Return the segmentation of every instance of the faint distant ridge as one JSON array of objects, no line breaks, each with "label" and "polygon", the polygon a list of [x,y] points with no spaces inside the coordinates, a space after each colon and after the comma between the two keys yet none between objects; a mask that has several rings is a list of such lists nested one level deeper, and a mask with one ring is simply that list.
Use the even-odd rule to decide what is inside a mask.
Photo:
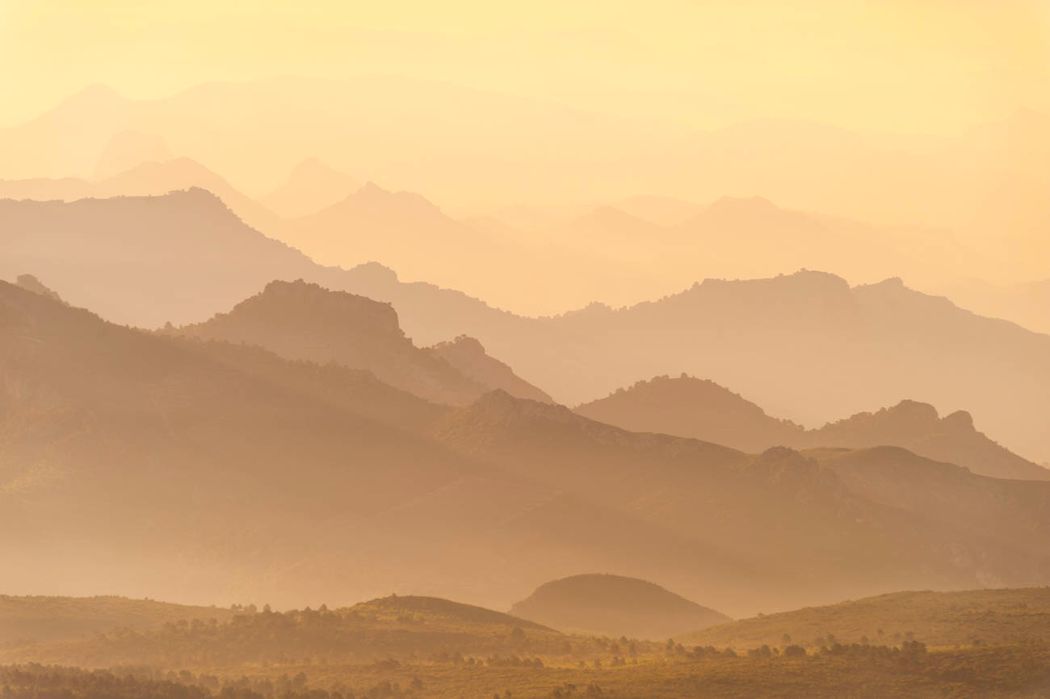
[{"label": "faint distant ridge", "polygon": [[97,182],[133,169],[144,163],[170,161],[173,156],[163,137],[130,129],[118,133],[110,140],[101,154],[95,167],[93,177]]},{"label": "faint distant ridge", "polygon": [[38,278],[31,274],[20,274],[16,280],[16,284],[22,288],[60,302],[65,303],[63,299],[54,291],[42,283]]},{"label": "faint distant ridge", "polygon": [[688,600],[656,584],[641,579],[607,574],[581,574],[549,582],[540,586],[527,598],[514,604],[510,613],[568,632],[588,632],[613,637],[627,636],[632,638],[661,639],[731,621],[728,616]]},{"label": "faint distant ridge", "polygon": [[362,184],[357,178],[336,169],[315,157],[309,157],[300,162],[292,169],[287,180],[274,190],[261,199],[261,203],[284,218],[298,218],[317,212],[340,201],[361,188]]}]

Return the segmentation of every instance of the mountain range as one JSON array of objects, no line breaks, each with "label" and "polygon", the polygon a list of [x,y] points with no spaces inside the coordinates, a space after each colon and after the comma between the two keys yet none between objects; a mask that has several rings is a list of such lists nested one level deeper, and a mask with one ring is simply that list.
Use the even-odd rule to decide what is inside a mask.
[{"label": "mountain range", "polygon": [[253,294],[271,281],[300,279],[393,304],[405,334],[421,347],[461,335],[473,337],[525,380],[566,404],[592,400],[641,378],[686,372],[735,388],[773,413],[803,425],[821,424],[909,397],[949,413],[962,409],[1007,448],[1030,459],[1046,461],[1050,446],[1042,417],[1050,375],[1050,338],[1002,321],[976,316],[945,299],[916,292],[896,279],[853,287],[836,275],[807,271],[760,280],[709,280],[667,297],[618,309],[595,305],[555,317],[531,318],[496,309],[463,293],[420,282],[402,282],[392,270],[373,263],[347,270],[317,265],[303,254],[248,227],[203,189],[160,196],[62,202],[0,201],[0,277],[32,273],[72,304],[90,307],[110,320],[144,326],[200,322]]},{"label": "mountain range", "polygon": [[207,321],[164,331],[186,337],[260,346],[288,359],[310,361],[321,364],[334,363],[350,368],[370,371],[385,383],[433,402],[449,405],[470,403],[491,389],[504,389],[523,397],[550,400],[544,393],[516,376],[508,366],[488,356],[478,341],[462,336],[453,341],[426,348],[416,347],[400,328],[396,312],[390,305],[348,293],[332,291],[299,280],[295,282],[273,281],[262,292],[236,305],[230,312],[217,315]]},{"label": "mountain range", "polygon": [[[115,325],[44,295],[2,282],[0,289],[0,404],[0,552],[9,563],[8,587],[57,594],[70,591],[61,570],[78,566],[77,590],[129,594],[148,589],[190,601],[248,599],[284,604],[321,599],[336,603],[375,596],[376,589],[438,593],[506,607],[542,582],[593,569],[655,578],[696,599],[733,614],[816,603],[831,597],[914,587],[953,588],[987,584],[1041,584],[1050,577],[1050,561],[1043,545],[1050,528],[1050,484],[990,479],[898,449],[792,451],[778,448],[756,456],[697,440],[632,432],[586,419],[561,406],[521,399],[496,390],[459,409],[432,404],[383,384],[368,372],[281,358],[258,347],[157,334]],[[303,283],[282,291],[316,293]]]},{"label": "mountain range", "polygon": [[664,376],[637,383],[601,399],[579,406],[577,412],[590,418],[635,431],[657,432],[715,442],[750,452],[759,452],[775,446],[864,448],[888,445],[900,446],[932,459],[961,465],[978,474],[1001,478],[1050,480],[1050,470],[1014,454],[976,430],[970,413],[961,410],[941,418],[933,406],[909,400],[873,413],[863,412],[810,431],[794,423],[769,416],[757,405],[715,383],[683,375],[673,378]]}]

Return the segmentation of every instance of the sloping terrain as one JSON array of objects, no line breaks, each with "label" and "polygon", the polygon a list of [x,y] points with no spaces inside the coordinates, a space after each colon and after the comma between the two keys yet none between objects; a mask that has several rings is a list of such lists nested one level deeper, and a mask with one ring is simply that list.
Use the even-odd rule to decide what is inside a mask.
[{"label": "sloping terrain", "polygon": [[545,583],[511,608],[511,613],[566,631],[589,633],[616,638],[624,636],[660,640],[681,634],[683,629],[696,630],[730,621],[725,615],[686,599],[648,581],[607,574],[583,574]]}]

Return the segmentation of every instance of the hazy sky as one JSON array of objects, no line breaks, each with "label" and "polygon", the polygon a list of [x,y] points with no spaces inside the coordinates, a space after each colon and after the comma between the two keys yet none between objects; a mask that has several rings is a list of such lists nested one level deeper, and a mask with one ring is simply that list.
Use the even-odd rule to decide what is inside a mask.
[{"label": "hazy sky", "polygon": [[161,96],[203,81],[292,74],[330,77],[363,73],[386,73],[424,77],[553,100],[597,111],[674,117],[692,125],[713,126],[755,118],[782,117],[822,121],[860,129],[949,133],[1024,107],[1050,109],[1049,3],[1036,0],[837,0],[798,2],[648,0],[644,2],[593,1],[508,3],[460,0],[401,2],[181,0],[175,3],[134,0],[0,0],[0,62],[17,76],[0,86],[0,124],[12,124],[33,116],[88,84],[103,82],[132,97]]}]

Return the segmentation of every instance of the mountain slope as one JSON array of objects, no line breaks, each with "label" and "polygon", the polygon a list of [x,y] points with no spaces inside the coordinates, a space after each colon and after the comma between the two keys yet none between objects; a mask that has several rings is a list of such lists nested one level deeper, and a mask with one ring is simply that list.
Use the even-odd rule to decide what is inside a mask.
[{"label": "mountain slope", "polygon": [[533,384],[546,387],[557,401],[575,404],[603,396],[642,377],[685,372],[731,387],[775,415],[811,426],[918,395],[942,411],[970,410],[976,423],[1010,450],[1037,461],[1050,460],[1050,442],[1042,419],[1050,377],[1050,338],[1004,322],[977,316],[942,300],[908,289],[898,279],[855,288],[833,275],[811,272],[743,281],[709,280],[666,298],[617,310],[596,306],[554,318],[526,318],[495,309],[463,293],[420,282],[403,282],[389,269],[371,263],[349,270],[321,267],[294,250],[247,228],[211,195],[197,191],[157,197],[62,203],[0,201],[0,276],[9,278],[31,269],[71,303],[89,306],[111,320],[150,326],[200,321],[226,309],[276,279],[302,279],[393,304],[405,333],[422,347],[466,333]]},{"label": "mountain slope", "polygon": [[401,331],[396,313],[390,305],[342,292],[333,292],[300,280],[296,282],[272,282],[260,293],[236,305],[230,312],[217,315],[206,322],[182,327],[174,331],[183,336],[261,346],[286,358],[312,361],[322,364],[332,362],[356,369],[369,370],[384,382],[426,399],[445,404],[463,404],[485,393],[485,386],[462,373],[439,355],[417,347]]},{"label": "mountain slope", "polygon": [[577,407],[576,412],[589,418],[635,431],[655,432],[707,441],[754,453],[763,451],[773,446],[795,444],[803,430],[800,426],[768,416],[761,408],[715,383],[683,375],[677,378],[664,376],[638,382],[607,397]]},{"label": "mountain slope", "polygon": [[681,634],[686,630],[696,630],[730,621],[725,615],[692,602],[648,581],[607,574],[584,574],[545,583],[536,589],[529,597],[516,603],[511,609],[512,614],[567,631],[587,632],[614,638],[624,636],[633,638],[664,639]]},{"label": "mountain slope", "polygon": [[232,616],[231,610],[215,607],[200,607],[109,596],[85,598],[51,597],[19,597],[0,595],[0,645],[19,643],[37,643],[88,637],[120,629],[144,630],[159,627],[165,623],[183,620],[224,620]]},{"label": "mountain slope", "polygon": [[882,409],[874,413],[861,413],[807,432],[797,444],[805,443],[811,446],[844,447],[855,449],[887,445],[899,446],[931,459],[953,463],[963,466],[978,474],[1000,478],[1040,480],[1050,480],[1050,470],[1017,456],[975,429],[971,415],[963,410],[940,418],[933,406],[913,401],[903,401],[892,407]]},{"label": "mountain slope", "polygon": [[489,390],[503,390],[515,397],[544,402],[554,402],[548,394],[517,376],[511,367],[488,355],[482,345],[476,339],[461,335],[453,340],[433,345],[425,350],[444,360],[467,377],[484,386]]},{"label": "mountain slope", "polygon": [[[626,575],[658,575],[689,594],[722,609],[738,609],[742,598],[773,599],[766,582],[778,578],[797,603],[810,593],[817,597],[845,590],[902,589],[905,580],[925,579],[930,587],[963,587],[965,582],[999,578],[1000,573],[1018,582],[1041,580],[1050,558],[1038,549],[1039,536],[1050,531],[1050,525],[1039,512],[1050,499],[1047,489],[1024,490],[1034,484],[981,478],[956,467],[946,467],[971,478],[960,487],[992,503],[1008,492],[1016,512],[995,525],[982,516],[970,521],[972,510],[946,502],[934,508],[951,516],[932,517],[917,504],[925,498],[938,503],[933,486],[909,505],[838,475],[838,466],[781,447],[753,457],[717,445],[656,434],[631,433],[581,417],[562,407],[515,399],[497,392],[442,418],[434,428],[438,440],[466,455],[495,463],[559,489],[627,511],[640,520],[676,531],[704,552],[703,573],[695,555],[681,562],[681,568],[619,568]],[[931,483],[950,482],[941,473],[943,466],[904,452],[876,465],[877,473],[914,469]],[[727,572],[740,565],[754,566],[754,578],[739,578]],[[723,585],[730,577],[736,580],[732,589]]]}]

